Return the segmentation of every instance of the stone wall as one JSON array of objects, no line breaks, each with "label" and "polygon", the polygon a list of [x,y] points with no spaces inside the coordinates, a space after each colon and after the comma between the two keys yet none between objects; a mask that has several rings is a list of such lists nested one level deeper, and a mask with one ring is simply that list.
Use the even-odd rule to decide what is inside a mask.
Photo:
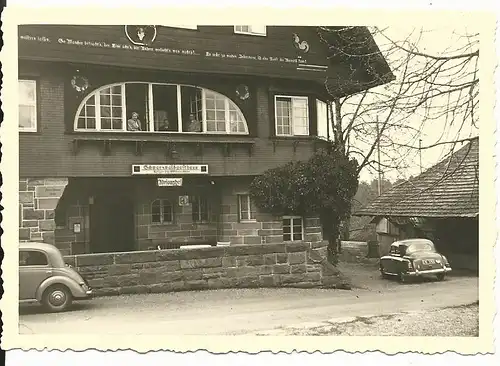
[{"label": "stone wall", "polygon": [[217,229],[218,215],[217,206],[210,201],[210,220],[205,223],[192,222],[192,205],[182,206],[178,206],[178,194],[172,196],[167,198],[172,203],[174,212],[174,221],[170,223],[152,223],[151,205],[155,198],[141,201],[146,203],[138,204],[136,211],[136,228],[137,250],[147,250],[158,246],[165,248],[178,246],[184,243],[194,244],[199,243],[207,243],[216,244],[217,240]]},{"label": "stone wall", "polygon": [[65,257],[66,262],[72,265],[87,279],[97,295],[111,295],[133,293],[147,293],[225,288],[272,287],[329,288],[350,288],[349,281],[336,268],[326,261],[326,243],[315,243],[294,242],[262,245],[238,245],[223,247],[142,251],[122,253],[96,254],[88,254]]},{"label": "stone wall", "polygon": [[68,182],[68,178],[37,178],[35,179],[25,178],[19,180],[19,241],[40,241],[51,244],[55,244],[55,231],[56,227],[55,220],[55,210],[60,199]]}]

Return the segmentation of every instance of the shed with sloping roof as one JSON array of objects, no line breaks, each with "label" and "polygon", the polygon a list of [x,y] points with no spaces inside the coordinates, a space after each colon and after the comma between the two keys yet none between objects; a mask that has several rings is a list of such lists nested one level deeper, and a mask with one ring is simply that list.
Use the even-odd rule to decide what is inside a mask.
[{"label": "shed with sloping roof", "polygon": [[377,198],[369,204],[354,213],[355,216],[374,216],[373,222],[377,223],[377,238],[381,246],[380,251],[382,255],[386,252],[388,247],[393,241],[410,237],[426,237],[434,241],[438,249],[452,258],[456,257],[455,262],[461,266],[477,268],[478,247],[479,195],[479,138],[476,137],[460,148],[453,151],[444,159],[421,174],[394,187]]}]

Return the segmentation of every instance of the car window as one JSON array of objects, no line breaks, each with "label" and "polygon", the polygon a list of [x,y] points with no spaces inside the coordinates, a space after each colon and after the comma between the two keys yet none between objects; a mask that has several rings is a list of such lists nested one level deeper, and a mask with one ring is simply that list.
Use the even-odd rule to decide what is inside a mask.
[{"label": "car window", "polygon": [[433,246],[427,243],[415,243],[411,245],[410,245],[408,249],[408,252],[412,252],[429,251],[434,251]]},{"label": "car window", "polygon": [[41,252],[37,251],[20,251],[19,258],[19,266],[43,266],[48,265],[48,260],[45,254]]},{"label": "car window", "polygon": [[390,253],[393,254],[399,255],[400,254],[399,247],[397,246],[391,246]]}]

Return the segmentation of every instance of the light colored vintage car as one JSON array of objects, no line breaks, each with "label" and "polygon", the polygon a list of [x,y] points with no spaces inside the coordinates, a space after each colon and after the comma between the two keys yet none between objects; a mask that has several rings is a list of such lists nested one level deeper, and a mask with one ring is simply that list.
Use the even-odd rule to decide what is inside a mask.
[{"label": "light colored vintage car", "polygon": [[19,299],[20,303],[31,302],[38,302],[44,305],[46,309],[52,312],[57,312],[66,310],[71,304],[74,299],[87,299],[92,297],[92,289],[84,278],[74,269],[69,265],[65,263],[63,257],[58,249],[54,246],[46,243],[30,242],[26,242],[19,245]]},{"label": "light colored vintage car", "polygon": [[407,278],[428,275],[435,275],[439,281],[444,280],[446,274],[452,270],[447,258],[436,251],[433,242],[427,239],[407,239],[392,243],[389,254],[380,258],[380,272],[383,277],[397,276],[401,282],[405,282]]}]

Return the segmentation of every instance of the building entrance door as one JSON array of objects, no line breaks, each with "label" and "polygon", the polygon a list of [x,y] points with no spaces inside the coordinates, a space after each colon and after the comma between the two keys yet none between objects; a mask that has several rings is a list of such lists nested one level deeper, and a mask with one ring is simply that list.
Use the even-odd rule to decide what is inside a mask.
[{"label": "building entrance door", "polygon": [[92,253],[131,251],[135,249],[135,235],[134,206],[132,200],[125,196],[109,193],[94,197],[94,202],[90,206],[90,248]]}]

